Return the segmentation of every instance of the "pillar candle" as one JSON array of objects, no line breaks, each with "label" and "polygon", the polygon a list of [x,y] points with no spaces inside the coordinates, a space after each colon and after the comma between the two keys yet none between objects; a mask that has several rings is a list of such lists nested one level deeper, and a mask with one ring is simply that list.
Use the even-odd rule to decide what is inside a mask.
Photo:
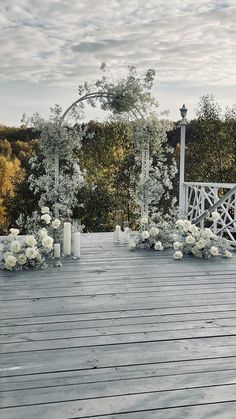
[{"label": "pillar candle", "polygon": [[79,258],[80,256],[80,244],[81,234],[80,232],[76,232],[74,235],[74,257]]},{"label": "pillar candle", "polygon": [[55,243],[54,246],[54,257],[56,258],[60,258],[61,256],[61,248],[59,243]]},{"label": "pillar candle", "polygon": [[129,231],[130,231],[129,227],[125,227],[124,230],[124,243],[128,243],[129,241]]},{"label": "pillar candle", "polygon": [[114,241],[116,242],[120,242],[121,240],[121,228],[118,224],[115,229],[114,236]]},{"label": "pillar candle", "polygon": [[63,243],[63,251],[65,256],[67,256],[71,255],[71,223],[69,222],[65,222],[64,225]]}]

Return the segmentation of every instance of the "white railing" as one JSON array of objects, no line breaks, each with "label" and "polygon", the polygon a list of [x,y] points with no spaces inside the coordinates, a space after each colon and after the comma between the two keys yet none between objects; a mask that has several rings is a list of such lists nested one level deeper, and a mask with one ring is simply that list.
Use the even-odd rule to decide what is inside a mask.
[{"label": "white railing", "polygon": [[207,219],[209,215],[212,211],[217,211],[221,216],[220,220],[214,223],[209,227],[212,227],[215,234],[226,238],[232,243],[236,245],[236,184],[226,183],[209,183],[185,182],[184,184],[185,192],[184,190],[185,202],[185,213],[190,221],[202,227],[208,226],[209,221]]}]

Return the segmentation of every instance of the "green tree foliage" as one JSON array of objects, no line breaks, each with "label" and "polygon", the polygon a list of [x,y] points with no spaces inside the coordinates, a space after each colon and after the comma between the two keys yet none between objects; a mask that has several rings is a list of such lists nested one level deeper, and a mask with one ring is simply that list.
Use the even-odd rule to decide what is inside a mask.
[{"label": "green tree foliage", "polygon": [[208,182],[229,182],[231,183],[236,181],[236,169],[235,138],[235,123],[234,114],[228,112],[228,116],[226,119],[222,114],[222,110],[211,95],[207,95],[201,97],[197,110],[197,119],[192,121],[188,126],[187,131],[186,167],[187,180],[191,181]]},{"label": "green tree foliage", "polygon": [[80,209],[76,215],[80,217],[88,230],[101,231],[110,231],[114,226],[114,214],[116,210],[122,210],[127,220],[132,212],[132,206],[129,186],[131,162],[132,156],[131,134],[128,126],[120,122],[106,123],[99,123],[91,121],[88,126],[87,134],[82,141],[82,147],[79,154],[81,168],[86,172],[86,185],[81,192],[78,200],[84,203],[84,207]]}]

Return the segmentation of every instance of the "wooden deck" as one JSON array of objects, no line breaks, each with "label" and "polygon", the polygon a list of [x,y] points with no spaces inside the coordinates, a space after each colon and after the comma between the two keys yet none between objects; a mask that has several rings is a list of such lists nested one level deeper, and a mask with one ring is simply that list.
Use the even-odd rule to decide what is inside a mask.
[{"label": "wooden deck", "polygon": [[146,252],[130,252],[123,246],[114,245],[111,233],[83,235],[83,253],[80,262],[66,260],[62,268],[40,272],[12,273],[0,272],[1,300],[1,338],[0,419],[63,419],[68,418],[145,419],[221,418],[236,419],[236,255],[230,260],[215,259],[203,261],[189,257],[182,261],[174,261],[168,253]]}]

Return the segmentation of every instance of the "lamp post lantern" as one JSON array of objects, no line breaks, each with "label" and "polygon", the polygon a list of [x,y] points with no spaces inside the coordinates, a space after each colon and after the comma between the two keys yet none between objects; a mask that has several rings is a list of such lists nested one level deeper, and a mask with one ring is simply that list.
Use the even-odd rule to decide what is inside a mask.
[{"label": "lamp post lantern", "polygon": [[186,121],[187,109],[185,105],[183,105],[181,109],[180,107],[180,112],[182,119],[180,123],[180,153],[179,174],[179,214],[180,218],[181,218],[185,217],[186,213],[186,207],[185,202],[186,204],[185,187],[184,183],[185,177],[185,146],[186,130],[186,126],[187,122]]}]

